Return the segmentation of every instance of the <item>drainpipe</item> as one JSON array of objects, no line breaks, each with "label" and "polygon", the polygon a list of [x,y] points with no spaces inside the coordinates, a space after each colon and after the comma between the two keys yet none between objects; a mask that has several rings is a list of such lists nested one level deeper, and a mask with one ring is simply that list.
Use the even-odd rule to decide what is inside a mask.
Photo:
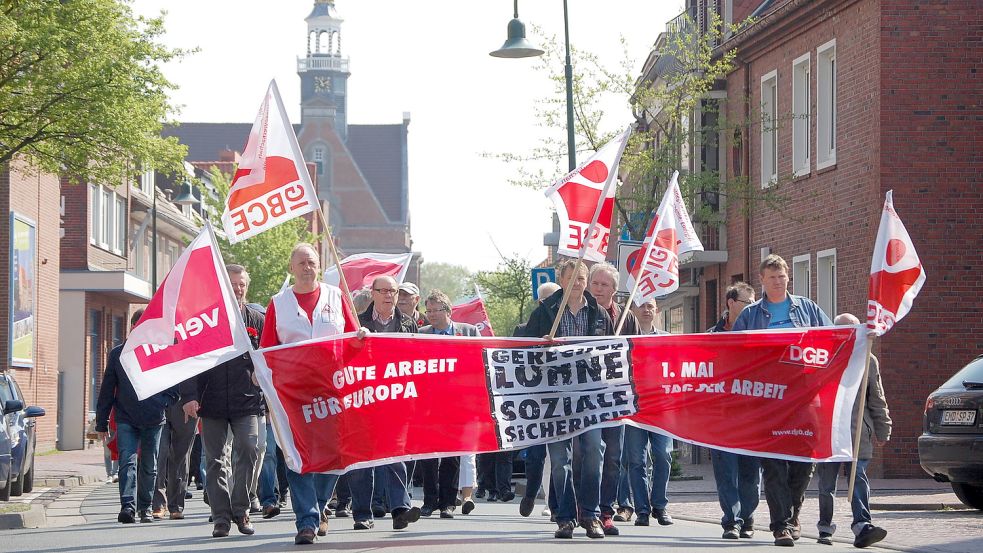
[{"label": "drainpipe", "polygon": [[[743,148],[744,158],[743,162],[745,171],[749,186],[754,186],[751,182],[750,143],[751,128],[750,124],[751,110],[751,65],[749,61],[744,61],[744,120],[749,123],[747,129],[747,133],[744,138],[745,142],[745,147]],[[753,208],[753,202],[748,200],[745,211],[745,269],[744,273],[746,282],[750,283],[751,279],[751,232],[750,228],[751,222],[751,212]]]}]

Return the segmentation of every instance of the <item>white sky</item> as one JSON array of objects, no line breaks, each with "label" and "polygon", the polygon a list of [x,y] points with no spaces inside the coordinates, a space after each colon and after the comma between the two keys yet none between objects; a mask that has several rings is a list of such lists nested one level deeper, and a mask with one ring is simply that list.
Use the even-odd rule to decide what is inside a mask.
[{"label": "white sky", "polygon": [[[505,181],[518,172],[504,163],[480,157],[482,152],[521,152],[534,146],[548,132],[565,138],[565,130],[540,128],[534,115],[535,101],[551,93],[552,86],[546,75],[534,71],[535,59],[497,59],[487,54],[502,45],[514,6],[511,0],[336,0],[336,6],[342,19],[342,53],[350,58],[351,75],[348,81],[349,124],[396,124],[409,111],[409,172],[410,210],[414,250],[422,252],[425,261],[461,264],[473,270],[494,268],[500,259],[493,243],[506,255],[517,254],[537,263],[546,256],[541,234],[550,230],[551,206],[540,191],[516,188]],[[189,122],[252,122],[271,77],[276,79],[292,122],[300,121],[300,92],[295,59],[306,52],[306,18],[314,0],[134,0],[135,13],[150,16],[167,9],[165,43],[172,47],[197,48],[201,51],[164,68],[166,75],[179,86],[172,99],[183,108],[179,120]],[[683,0],[568,0],[570,35],[573,46],[597,54],[605,65],[615,69],[623,58],[620,37],[624,35],[637,72],[666,22],[683,11]],[[518,11],[531,36],[534,23],[547,35],[563,36],[562,0],[523,0]],[[612,115],[606,131],[626,124],[632,119],[628,109],[616,101],[605,110]]]}]

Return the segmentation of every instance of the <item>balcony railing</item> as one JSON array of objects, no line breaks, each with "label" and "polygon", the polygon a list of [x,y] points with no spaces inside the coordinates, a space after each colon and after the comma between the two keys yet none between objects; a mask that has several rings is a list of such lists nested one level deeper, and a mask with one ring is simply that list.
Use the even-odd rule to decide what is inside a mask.
[{"label": "balcony railing", "polygon": [[668,22],[666,28],[666,32],[670,35],[689,32],[691,31],[696,20],[696,6],[692,6]]},{"label": "balcony railing", "polygon": [[306,57],[298,57],[297,62],[298,72],[302,72],[310,70],[332,70],[344,72],[349,72],[349,59],[336,56],[312,56]]}]

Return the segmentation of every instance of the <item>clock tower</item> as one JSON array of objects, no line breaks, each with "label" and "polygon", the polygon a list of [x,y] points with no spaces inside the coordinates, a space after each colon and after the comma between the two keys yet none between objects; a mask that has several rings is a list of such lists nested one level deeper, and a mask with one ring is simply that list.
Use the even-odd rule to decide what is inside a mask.
[{"label": "clock tower", "polygon": [[341,26],[343,20],[339,17],[334,0],[315,0],[313,10],[307,17],[307,46],[306,57],[298,57],[298,71],[301,81],[301,125],[304,126],[317,120],[321,122],[333,122],[333,127],[343,141],[347,141],[347,80],[350,75],[348,58],[342,55]]}]

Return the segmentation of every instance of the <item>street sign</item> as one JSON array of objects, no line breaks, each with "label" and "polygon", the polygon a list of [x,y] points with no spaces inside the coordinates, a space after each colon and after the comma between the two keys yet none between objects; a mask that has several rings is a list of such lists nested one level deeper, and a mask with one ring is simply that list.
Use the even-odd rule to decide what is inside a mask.
[{"label": "street sign", "polygon": [[534,268],[531,270],[532,290],[533,299],[537,301],[541,298],[538,297],[538,289],[541,284],[548,282],[556,282],[555,268]]},{"label": "street sign", "polygon": [[628,280],[629,270],[635,263],[642,245],[641,241],[620,241],[618,247],[618,259],[619,275],[618,292],[626,294],[632,292],[628,288]]}]

